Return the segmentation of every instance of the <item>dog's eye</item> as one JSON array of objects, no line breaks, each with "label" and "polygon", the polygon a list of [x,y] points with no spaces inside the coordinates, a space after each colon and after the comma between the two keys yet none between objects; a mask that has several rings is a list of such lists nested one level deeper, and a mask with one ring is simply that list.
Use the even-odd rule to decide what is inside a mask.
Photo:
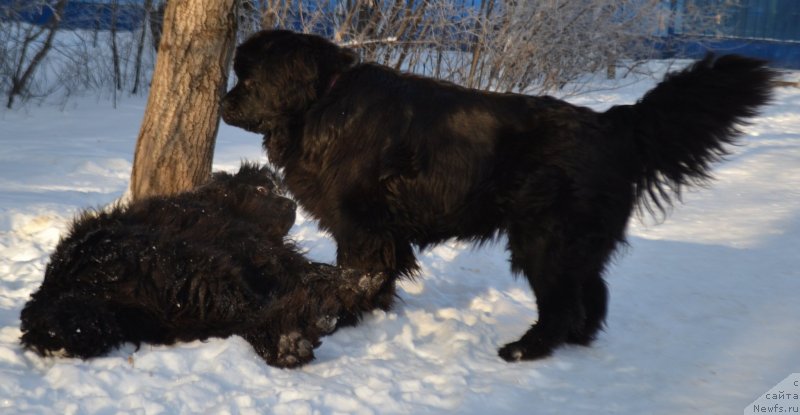
[{"label": "dog's eye", "polygon": [[263,186],[258,186],[256,189],[258,192],[265,195],[270,193],[269,189]]}]

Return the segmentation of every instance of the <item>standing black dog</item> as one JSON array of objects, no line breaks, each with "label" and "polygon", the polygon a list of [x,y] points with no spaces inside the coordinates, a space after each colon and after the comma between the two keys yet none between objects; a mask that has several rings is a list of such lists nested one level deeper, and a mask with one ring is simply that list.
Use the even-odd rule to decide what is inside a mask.
[{"label": "standing black dog", "polygon": [[245,338],[271,366],[294,367],[311,361],[320,337],[333,331],[340,314],[352,315],[372,308],[372,298],[379,290],[386,277],[309,262],[285,238],[295,219],[295,203],[281,195],[271,170],[244,164],[236,175],[216,173],[210,182],[190,192],[168,197],[153,197],[105,212],[86,212],[74,222],[68,235],[60,241],[48,265],[42,285],[21,312],[22,345],[44,355],[59,352],[84,359],[101,355],[125,342],[166,344],[238,334]]},{"label": "standing black dog", "polygon": [[[521,339],[500,348],[500,356],[509,361],[541,358],[563,343],[590,344],[603,324],[607,306],[607,291],[602,275],[610,256],[625,239],[626,223],[637,204],[662,210],[684,186],[708,179],[710,164],[725,154],[724,145],[735,141],[738,126],[769,100],[774,73],[762,61],[736,56],[708,57],[680,72],[671,74],[634,105],[616,106],[602,114],[549,97],[482,92],[368,63],[359,64],[353,53],[320,37],[283,31],[263,31],[238,46],[234,67],[239,82],[223,100],[223,119],[230,124],[264,134],[264,146],[271,161],[284,170],[289,191],[337,240],[339,266],[388,271],[392,277],[412,274],[418,268],[411,245],[422,248],[452,238],[480,242],[494,239],[500,232],[507,235],[512,271],[524,273],[537,297],[539,320]],[[381,306],[388,307],[392,297],[384,294]]]}]

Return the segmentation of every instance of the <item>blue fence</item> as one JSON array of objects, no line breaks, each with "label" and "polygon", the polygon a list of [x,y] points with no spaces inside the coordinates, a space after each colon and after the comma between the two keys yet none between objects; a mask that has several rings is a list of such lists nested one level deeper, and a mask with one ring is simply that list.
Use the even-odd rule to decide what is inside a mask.
[{"label": "blue fence", "polygon": [[699,40],[695,37],[687,38],[677,35],[664,40],[663,44],[659,46],[663,57],[694,58],[700,58],[710,51],[719,54],[725,54],[734,53],[764,59],[770,62],[773,67],[800,69],[800,42],[794,41],[784,41],[765,39],[730,38],[712,37]]},{"label": "blue fence", "polygon": [[[664,56],[697,58],[703,56],[708,50],[720,53],[736,53],[766,59],[774,66],[788,68],[800,69],[800,0],[739,0],[739,5],[727,8],[714,27],[707,27],[702,33],[694,29],[699,26],[690,21],[677,23],[659,46]],[[695,6],[703,7],[718,4],[720,0],[691,0]],[[686,7],[685,0],[671,1],[671,5],[680,13]]]},{"label": "blue fence", "polygon": [[[141,27],[144,17],[142,5],[142,1],[132,0],[119,0],[115,2],[92,0],[70,0],[66,4],[59,27],[66,30],[83,29],[109,30],[113,27],[121,31],[129,31]],[[29,0],[0,0],[0,19],[14,19],[40,25],[48,24],[53,17],[53,9],[49,7],[43,7],[39,4],[31,5]],[[51,5],[55,5],[55,1],[50,1]]]},{"label": "blue fence", "polygon": [[[696,31],[693,22],[677,17],[657,47],[663,57],[700,57],[710,50],[720,53],[738,53],[770,60],[774,66],[800,69],[800,0],[739,0],[739,5],[727,8],[714,27],[707,28],[702,32]],[[107,30],[114,26],[119,30],[131,30],[141,27],[144,17],[142,7],[143,0],[69,0],[60,27],[67,29],[92,29]],[[46,7],[24,6],[29,0],[0,0],[0,19],[14,18],[37,24],[46,24],[52,17],[52,10]],[[722,0],[662,0],[667,7],[671,7],[680,17],[688,3],[701,8],[719,4]],[[315,1],[301,2],[306,7],[315,7]],[[320,33],[326,33],[331,28],[320,28]],[[475,1],[464,1],[474,7]],[[9,10],[14,10],[16,14],[10,15]]]},{"label": "blue fence", "polygon": [[[778,41],[800,41],[800,1],[794,0],[739,0],[739,5],[728,8],[726,14],[719,19],[717,27],[712,28],[713,32],[708,32],[704,34],[753,39],[766,39]],[[707,3],[712,3],[720,0],[693,0],[696,5],[702,7]],[[692,32],[691,28],[687,28],[686,32]]]}]

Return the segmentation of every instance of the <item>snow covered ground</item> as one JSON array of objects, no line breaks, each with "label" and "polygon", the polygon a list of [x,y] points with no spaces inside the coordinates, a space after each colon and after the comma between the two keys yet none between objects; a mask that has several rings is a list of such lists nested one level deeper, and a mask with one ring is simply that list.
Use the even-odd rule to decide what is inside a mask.
[{"label": "snow covered ground", "polygon": [[[137,132],[146,100],[125,98],[114,111],[109,103],[84,100],[63,110],[47,106],[0,112],[0,413],[50,414],[181,413],[255,414],[523,413],[528,414],[735,414],[791,373],[800,370],[800,88],[781,88],[773,104],[748,128],[741,147],[715,170],[717,179],[710,188],[692,191],[663,224],[633,220],[630,225],[631,245],[608,271],[611,299],[608,327],[593,347],[565,347],[546,360],[509,364],[496,357],[496,348],[522,334],[536,318],[536,303],[525,283],[510,276],[502,243],[478,249],[452,242],[421,253],[423,278],[400,285],[402,301],[392,313],[373,312],[360,327],[344,329],[324,339],[315,362],[299,370],[281,370],[266,366],[240,337],[168,346],[126,346],[106,357],[89,360],[42,358],[19,348],[19,313],[30,293],[39,286],[48,257],[72,216],[83,207],[98,207],[117,199],[126,191]],[[218,139],[215,169],[234,170],[242,159],[264,160],[257,136],[222,125]],[[330,239],[301,214],[292,233],[313,258],[332,262],[335,249]],[[616,103],[631,103],[653,84],[650,80],[624,88],[577,97],[572,101],[601,109]]]}]

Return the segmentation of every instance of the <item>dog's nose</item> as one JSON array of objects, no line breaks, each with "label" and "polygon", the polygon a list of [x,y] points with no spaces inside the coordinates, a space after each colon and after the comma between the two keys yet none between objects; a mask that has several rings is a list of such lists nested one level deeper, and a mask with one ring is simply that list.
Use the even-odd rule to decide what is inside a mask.
[{"label": "dog's nose", "polygon": [[296,219],[296,211],[294,210],[283,211],[283,216],[281,221],[284,225],[284,228],[280,230],[282,235],[286,235],[295,223]]},{"label": "dog's nose", "polygon": [[223,121],[229,124],[234,121],[235,115],[235,110],[233,102],[229,97],[230,94],[226,94],[220,101],[220,114]]},{"label": "dog's nose", "polygon": [[285,199],[283,203],[282,210],[289,212],[295,212],[297,208],[297,204],[293,201],[289,199]]}]

